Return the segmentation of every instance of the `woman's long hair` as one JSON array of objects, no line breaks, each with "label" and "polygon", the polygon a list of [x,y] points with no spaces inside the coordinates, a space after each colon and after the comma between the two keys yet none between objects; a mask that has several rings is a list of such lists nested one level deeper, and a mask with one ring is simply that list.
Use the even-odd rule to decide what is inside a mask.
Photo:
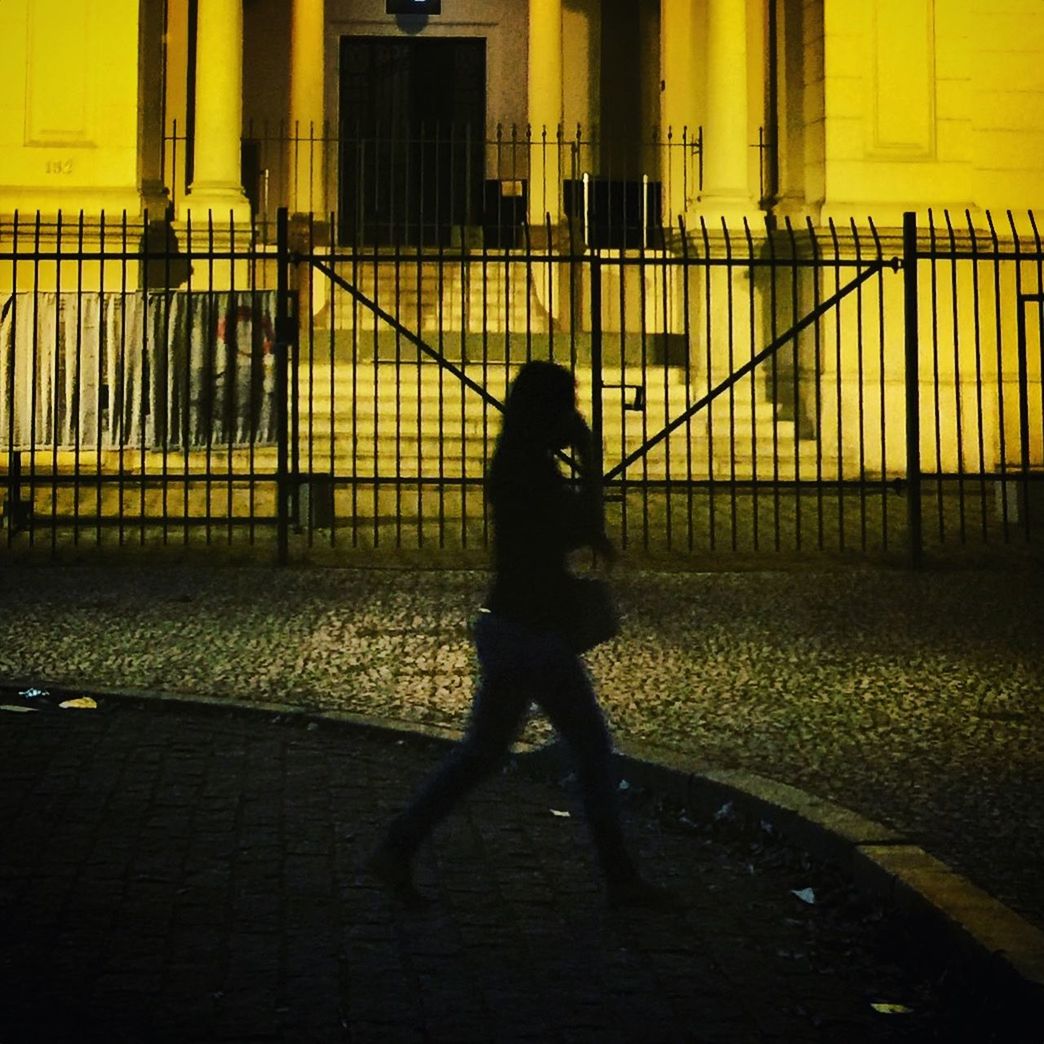
[{"label": "woman's long hair", "polygon": [[495,499],[497,490],[517,477],[518,467],[527,461],[534,462],[555,448],[552,444],[575,408],[575,381],[570,371],[554,363],[537,360],[526,363],[520,370],[508,389],[502,425],[486,477],[485,498],[492,503]]},{"label": "woman's long hair", "polygon": [[550,448],[550,438],[562,431],[563,425],[575,409],[576,388],[573,374],[563,366],[547,361],[535,360],[526,363],[520,370],[508,390],[501,433],[498,439],[498,449],[507,444],[517,449],[546,450]]}]

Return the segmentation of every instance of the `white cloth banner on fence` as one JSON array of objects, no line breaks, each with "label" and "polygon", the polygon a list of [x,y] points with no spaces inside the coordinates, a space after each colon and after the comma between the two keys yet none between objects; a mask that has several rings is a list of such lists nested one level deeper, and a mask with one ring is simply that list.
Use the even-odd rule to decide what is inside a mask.
[{"label": "white cloth banner on fence", "polygon": [[122,446],[169,447],[269,443],[275,441],[274,291],[233,292],[140,291],[104,293],[17,292],[7,297],[0,312],[0,447],[117,448]]}]

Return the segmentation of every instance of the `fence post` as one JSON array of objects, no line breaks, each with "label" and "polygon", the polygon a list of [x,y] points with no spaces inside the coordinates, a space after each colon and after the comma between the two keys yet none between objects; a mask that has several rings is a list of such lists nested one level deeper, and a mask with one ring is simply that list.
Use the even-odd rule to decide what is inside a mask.
[{"label": "fence post", "polygon": [[289,229],[288,208],[280,207],[277,214],[277,281],[275,353],[276,357],[277,463],[276,487],[277,491],[277,559],[279,565],[287,565],[288,559],[289,521],[288,441],[289,437],[288,408],[289,379],[288,375],[289,347],[293,334],[289,309]]},{"label": "fence post", "polygon": [[907,524],[911,567],[916,568],[920,565],[923,547],[922,522],[919,395],[919,376],[917,242],[916,213],[905,212],[903,218],[903,263],[904,285],[905,353],[907,480]]},{"label": "fence post", "polygon": [[596,253],[590,260],[591,294],[591,366],[592,394],[591,425],[595,468],[599,499],[601,496],[602,477],[604,472],[603,449],[602,357],[601,276],[601,267],[599,258]]}]

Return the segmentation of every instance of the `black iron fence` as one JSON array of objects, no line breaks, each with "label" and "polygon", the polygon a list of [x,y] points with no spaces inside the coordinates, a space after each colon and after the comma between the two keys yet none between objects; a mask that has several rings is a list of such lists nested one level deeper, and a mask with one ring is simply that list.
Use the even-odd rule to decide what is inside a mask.
[{"label": "black iron fence", "polygon": [[[392,127],[370,124],[272,126],[250,122],[241,145],[241,177],[259,237],[266,242],[275,242],[277,210],[312,214],[339,245],[436,246],[523,248],[526,224],[542,225],[545,216],[569,221],[585,245],[617,248],[650,245],[673,214],[697,197],[702,187],[702,128],[657,128],[641,140],[617,140],[583,128],[496,126],[491,133],[467,124],[422,124]],[[192,176],[192,139],[175,120],[164,138],[164,180],[175,208],[184,200]],[[759,133],[759,158],[769,149]],[[758,161],[765,182],[764,161]]]},{"label": "black iron fence", "polygon": [[490,535],[482,487],[507,382],[526,358],[551,358],[572,368],[600,447],[610,526],[633,556],[732,561],[740,554],[891,554],[903,560],[979,549],[1039,548],[1044,522],[1044,409],[1041,374],[1044,254],[1032,215],[1006,215],[1003,226],[944,215],[884,230],[872,223],[660,226],[633,245],[600,246],[581,225],[597,206],[589,201],[535,227],[525,219],[511,242],[478,234],[389,244],[356,224],[351,243],[330,235],[330,220],[279,213],[273,243],[256,227],[198,227],[86,217],[8,221],[0,226],[0,375],[0,471],[4,500],[4,545],[10,554],[71,547],[256,546],[282,560],[302,555],[335,561],[352,552],[483,560]]}]

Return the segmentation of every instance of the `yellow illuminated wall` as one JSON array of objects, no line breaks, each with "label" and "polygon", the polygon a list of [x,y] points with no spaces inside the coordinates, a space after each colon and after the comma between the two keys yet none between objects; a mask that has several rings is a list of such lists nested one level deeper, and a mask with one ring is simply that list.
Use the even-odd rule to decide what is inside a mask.
[{"label": "yellow illuminated wall", "polygon": [[[903,210],[913,208],[1027,208],[1041,205],[1044,178],[1044,3],[1027,0],[777,0],[780,182],[781,209],[809,213],[815,219],[873,216],[879,225],[894,224]],[[0,211],[139,210],[144,202],[155,206],[160,124],[166,134],[164,173],[169,188],[184,192],[184,144],[169,140],[174,120],[183,135],[188,125],[188,0],[3,0],[0,17],[6,59],[0,66]],[[605,48],[620,50],[611,28],[626,21],[620,0],[562,0],[562,118],[567,131],[609,132],[615,119],[646,134],[659,120],[659,35],[673,32],[665,1],[636,5],[633,63],[618,72],[635,82],[634,110],[622,114],[604,98],[615,73],[603,63]],[[488,125],[526,123],[525,0],[449,0],[425,33],[485,35],[488,42]],[[290,72],[286,46],[291,1],[244,0],[244,120],[274,126],[287,117]],[[336,121],[336,38],[343,32],[401,32],[376,0],[329,0],[326,8],[326,116]],[[744,0],[748,6],[749,144],[766,124],[768,6],[761,0]],[[698,69],[688,95],[673,110],[705,122],[705,93]],[[705,5],[692,5],[693,55],[705,48]],[[757,150],[750,149],[750,193],[757,204]],[[642,156],[629,165],[655,172],[655,158]],[[156,15],[166,9],[165,36]]]},{"label": "yellow illuminated wall", "polygon": [[934,208],[1026,208],[1040,205],[1044,194],[1044,133],[1038,117],[1044,106],[1044,4],[1031,0],[950,3],[933,0],[875,0],[865,4],[825,0],[823,34],[824,65],[823,200],[827,215],[846,218],[872,213],[879,224],[895,223],[903,210]]},{"label": "yellow illuminated wall", "polygon": [[0,213],[87,209],[118,214],[124,209],[137,216],[142,206],[139,140],[139,0],[70,1],[66,0],[6,0],[0,6],[0,37],[4,42],[4,59],[0,64]]}]

